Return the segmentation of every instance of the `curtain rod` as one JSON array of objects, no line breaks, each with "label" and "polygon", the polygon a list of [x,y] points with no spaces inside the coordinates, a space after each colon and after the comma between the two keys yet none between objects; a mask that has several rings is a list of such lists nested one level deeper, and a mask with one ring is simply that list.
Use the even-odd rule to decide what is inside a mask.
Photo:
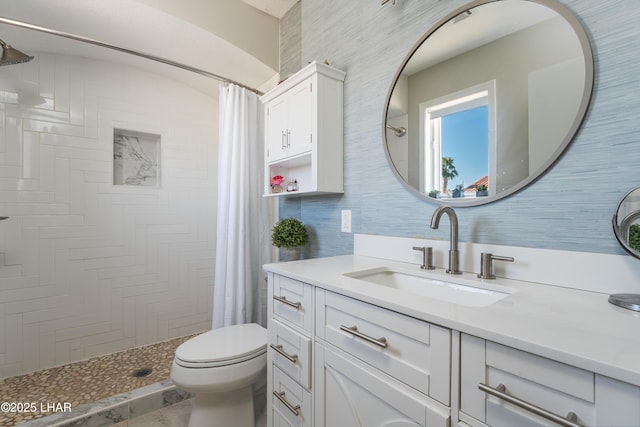
[{"label": "curtain rod", "polygon": [[114,45],[97,40],[36,25],[29,23],[0,16],[0,23],[2,23],[45,33],[103,47],[162,63],[172,66],[223,82],[233,84],[251,91],[259,95],[263,95],[263,92],[228,78],[200,69],[153,55]]}]

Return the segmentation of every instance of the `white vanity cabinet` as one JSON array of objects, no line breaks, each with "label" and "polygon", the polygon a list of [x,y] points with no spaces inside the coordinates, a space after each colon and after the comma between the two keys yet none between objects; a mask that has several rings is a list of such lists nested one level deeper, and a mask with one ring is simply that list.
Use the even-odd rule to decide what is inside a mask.
[{"label": "white vanity cabinet", "polygon": [[452,335],[450,330],[376,306],[322,289],[275,273],[269,273],[268,307],[268,389],[270,404],[268,415],[268,426],[361,426],[365,427],[388,425],[448,427],[451,422],[451,361]]},{"label": "white vanity cabinet", "polygon": [[554,416],[567,419],[576,425],[593,426],[640,426],[640,387],[615,380],[572,366],[473,336],[461,334],[460,391],[460,425],[519,426],[534,426],[557,425],[562,421],[552,420]]},{"label": "white vanity cabinet", "polygon": [[[264,127],[265,147],[265,183],[264,196],[270,196],[333,193],[343,193],[343,84],[345,73],[327,65],[314,61],[261,97],[265,113]],[[284,177],[283,192],[273,192],[270,185],[271,178],[278,175]],[[293,180],[297,181],[297,192],[287,192],[287,184]]]},{"label": "white vanity cabinet", "polygon": [[450,391],[451,331],[434,325],[375,306],[321,289],[316,289],[316,326],[314,414],[315,426],[377,426],[390,425],[447,427],[450,423]]},{"label": "white vanity cabinet", "polygon": [[[606,294],[501,278],[489,283],[465,272],[458,281],[465,286],[507,287],[515,292],[499,302],[483,306],[441,301],[399,289],[394,290],[360,278],[383,271],[421,271],[419,265],[366,255],[346,255],[265,265],[269,275],[269,340],[276,348],[269,347],[269,385],[272,396],[270,425],[305,425],[322,427],[363,426],[523,427],[528,426],[640,426],[640,340],[635,332],[639,319],[633,313],[608,303]],[[440,268],[427,275],[443,282],[457,281]],[[400,246],[385,238],[378,243],[396,252]],[[361,238],[358,247],[371,240]],[[402,246],[408,251],[414,243]]]}]

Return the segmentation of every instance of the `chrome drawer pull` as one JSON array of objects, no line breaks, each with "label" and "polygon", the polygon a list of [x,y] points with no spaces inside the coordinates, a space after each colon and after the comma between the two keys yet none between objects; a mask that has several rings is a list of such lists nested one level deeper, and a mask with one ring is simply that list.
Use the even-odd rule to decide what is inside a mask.
[{"label": "chrome drawer pull", "polygon": [[282,403],[296,416],[299,416],[300,405],[298,405],[294,406],[285,399],[285,392],[281,392],[273,391],[273,395],[277,397],[280,401]]},{"label": "chrome drawer pull", "polygon": [[273,349],[292,363],[296,363],[298,358],[298,354],[292,355],[291,355],[285,352],[282,345],[278,345],[270,344],[270,347]]},{"label": "chrome drawer pull", "polygon": [[341,324],[340,330],[344,331],[368,342],[376,345],[380,347],[385,348],[388,346],[386,338],[383,337],[378,339],[369,336],[358,331],[357,326],[348,327]]},{"label": "chrome drawer pull", "polygon": [[483,391],[500,399],[515,405],[532,413],[540,416],[560,425],[568,427],[583,427],[577,422],[578,416],[573,412],[569,412],[567,416],[563,417],[513,396],[506,394],[506,388],[503,384],[499,384],[496,388],[480,383],[478,388]]},{"label": "chrome drawer pull", "polygon": [[273,296],[273,300],[274,299],[280,302],[296,309],[298,309],[301,307],[301,303],[299,302],[294,302],[287,300],[287,298],[283,296]]}]

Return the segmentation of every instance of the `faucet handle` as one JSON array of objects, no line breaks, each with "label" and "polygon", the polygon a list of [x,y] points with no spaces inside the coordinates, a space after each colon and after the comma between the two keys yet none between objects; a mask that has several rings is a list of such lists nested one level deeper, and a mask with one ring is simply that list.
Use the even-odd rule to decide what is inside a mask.
[{"label": "faucet handle", "polygon": [[478,278],[487,279],[495,279],[496,277],[494,273],[493,260],[512,262],[515,260],[513,257],[509,257],[494,255],[490,253],[481,253],[481,263],[480,272],[477,276]]},{"label": "faucet handle", "polygon": [[433,264],[433,251],[432,247],[422,247],[414,246],[413,249],[414,250],[423,252],[423,262],[420,269],[431,270],[435,269],[435,267]]}]

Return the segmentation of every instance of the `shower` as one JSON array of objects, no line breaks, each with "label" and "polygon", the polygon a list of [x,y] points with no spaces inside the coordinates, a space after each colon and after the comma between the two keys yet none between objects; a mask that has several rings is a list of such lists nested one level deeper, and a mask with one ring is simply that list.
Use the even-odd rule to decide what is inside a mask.
[{"label": "shower", "polygon": [[17,64],[26,62],[31,61],[34,57],[26,54],[18,50],[13,48],[0,39],[0,45],[2,48],[2,54],[0,60],[0,66]]}]

